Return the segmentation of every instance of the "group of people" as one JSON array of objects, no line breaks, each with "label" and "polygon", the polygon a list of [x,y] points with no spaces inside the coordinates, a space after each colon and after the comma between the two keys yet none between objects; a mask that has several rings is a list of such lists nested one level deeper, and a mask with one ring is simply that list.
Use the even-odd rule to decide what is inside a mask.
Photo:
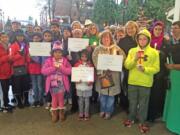
[{"label": "group of people", "polygon": [[[100,33],[97,24],[90,22],[83,26],[79,21],[75,21],[69,26],[61,28],[58,22],[51,22],[49,29],[44,30],[39,26],[27,25],[26,32],[22,31],[19,22],[15,21],[12,24],[12,30],[7,33],[2,31],[0,35],[0,81],[2,89],[3,99],[3,106],[1,106],[3,112],[8,112],[13,108],[9,103],[8,95],[9,87],[11,84],[14,97],[13,103],[17,103],[17,108],[22,108],[30,106],[28,98],[29,89],[32,88],[34,95],[34,103],[31,105],[35,107],[42,106],[46,103],[46,109],[51,109],[52,122],[63,121],[65,120],[65,100],[72,104],[71,111],[75,112],[79,110],[78,120],[90,120],[90,109],[91,101],[100,104],[100,117],[107,119],[111,118],[114,111],[115,104],[120,98],[120,105],[127,113],[127,118],[123,123],[125,127],[131,127],[135,122],[139,122],[139,129],[141,133],[145,133],[149,131],[148,121],[154,122],[158,118],[162,117],[171,131],[180,134],[179,122],[180,104],[178,96],[180,95],[179,89],[178,79],[180,75],[180,21],[174,22],[171,28],[171,34],[165,37],[165,24],[161,21],[156,21],[149,29],[140,27],[135,21],[128,21],[125,26],[111,27],[107,27]],[[117,55],[121,55],[123,63],[122,72],[107,70],[101,70],[97,68],[98,62],[98,58],[100,54]],[[87,82],[83,80],[76,82],[71,82],[72,67],[92,67],[95,69],[94,78],[94,82]],[[31,56],[29,52],[29,42],[50,42],[52,46],[50,56]],[[68,38],[80,38],[89,39],[89,46],[79,52],[73,52],[68,49]]]}]

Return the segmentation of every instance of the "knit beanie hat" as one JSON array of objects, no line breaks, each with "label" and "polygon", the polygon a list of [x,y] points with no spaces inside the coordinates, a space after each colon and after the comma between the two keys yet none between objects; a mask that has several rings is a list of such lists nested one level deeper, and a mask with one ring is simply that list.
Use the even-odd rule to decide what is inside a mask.
[{"label": "knit beanie hat", "polygon": [[53,52],[57,50],[61,50],[62,52],[63,48],[63,44],[59,41],[57,41],[53,43],[53,47],[52,50]]}]

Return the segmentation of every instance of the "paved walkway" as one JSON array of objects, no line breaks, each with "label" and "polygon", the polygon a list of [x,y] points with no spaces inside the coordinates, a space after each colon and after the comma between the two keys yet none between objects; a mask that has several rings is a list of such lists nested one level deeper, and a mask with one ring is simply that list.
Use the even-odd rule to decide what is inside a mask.
[{"label": "paved walkway", "polygon": [[[140,133],[137,127],[137,124],[133,125],[134,126],[130,128],[126,128],[122,125],[122,121],[126,118],[126,114],[123,112],[117,112],[113,117],[111,120],[105,120],[99,117],[97,113],[92,114],[90,121],[78,121],[77,118],[78,113],[71,115],[68,116],[65,122],[61,123],[60,122],[56,123],[55,124],[51,122],[50,116],[48,111],[43,108],[34,108],[30,107],[21,110],[17,109],[11,114],[11,113],[8,114],[0,113],[0,135],[140,135]],[[165,126],[162,122],[158,122],[154,124],[149,125],[151,126],[150,133],[146,134],[148,135],[174,135],[168,131],[165,127]]]}]

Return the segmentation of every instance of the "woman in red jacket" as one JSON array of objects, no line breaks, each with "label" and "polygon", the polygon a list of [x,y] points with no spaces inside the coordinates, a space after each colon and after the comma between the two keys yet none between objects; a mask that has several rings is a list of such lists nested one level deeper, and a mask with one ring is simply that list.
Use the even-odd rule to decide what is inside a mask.
[{"label": "woman in red jacket", "polygon": [[[29,84],[29,77],[27,73],[27,66],[30,60],[29,56],[28,45],[26,44],[24,35],[23,31],[20,30],[16,32],[16,41],[12,44],[11,45],[9,51],[10,49],[10,54],[12,58],[12,67],[13,71],[12,78],[12,83],[13,93],[18,102],[18,106],[19,108],[23,108],[25,106],[29,106],[28,98]],[[24,99],[24,105],[22,102]]]},{"label": "woman in red jacket", "polygon": [[9,38],[7,34],[3,32],[1,33],[0,34],[0,66],[1,64],[0,69],[0,80],[2,88],[3,93],[3,97],[4,105],[3,112],[8,112],[10,110],[10,106],[8,105],[9,101],[8,97],[9,85],[9,80],[11,76],[11,72],[10,57],[8,53],[8,48]]}]

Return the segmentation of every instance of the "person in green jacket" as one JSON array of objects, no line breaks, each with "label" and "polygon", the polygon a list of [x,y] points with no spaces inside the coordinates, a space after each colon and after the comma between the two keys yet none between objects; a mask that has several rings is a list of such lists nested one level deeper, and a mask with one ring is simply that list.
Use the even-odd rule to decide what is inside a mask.
[{"label": "person in green jacket", "polygon": [[90,38],[89,42],[89,45],[92,46],[98,46],[99,44],[99,31],[97,25],[93,23],[93,25],[92,23],[89,28],[90,36],[89,40]]},{"label": "person in green jacket", "polygon": [[151,35],[149,31],[145,29],[142,29],[137,35],[137,39],[136,37],[137,43],[137,47],[130,49],[126,60],[125,61],[125,68],[129,70],[128,85],[128,92],[129,106],[129,110],[128,119],[124,121],[124,126],[129,127],[136,121],[137,117],[140,122],[139,127],[141,133],[145,133],[150,130],[149,129],[149,128],[145,122],[147,118],[148,105],[150,93],[150,90],[152,86],[153,82],[153,77],[160,69],[159,55],[158,51],[153,48],[150,47],[151,37]]}]

